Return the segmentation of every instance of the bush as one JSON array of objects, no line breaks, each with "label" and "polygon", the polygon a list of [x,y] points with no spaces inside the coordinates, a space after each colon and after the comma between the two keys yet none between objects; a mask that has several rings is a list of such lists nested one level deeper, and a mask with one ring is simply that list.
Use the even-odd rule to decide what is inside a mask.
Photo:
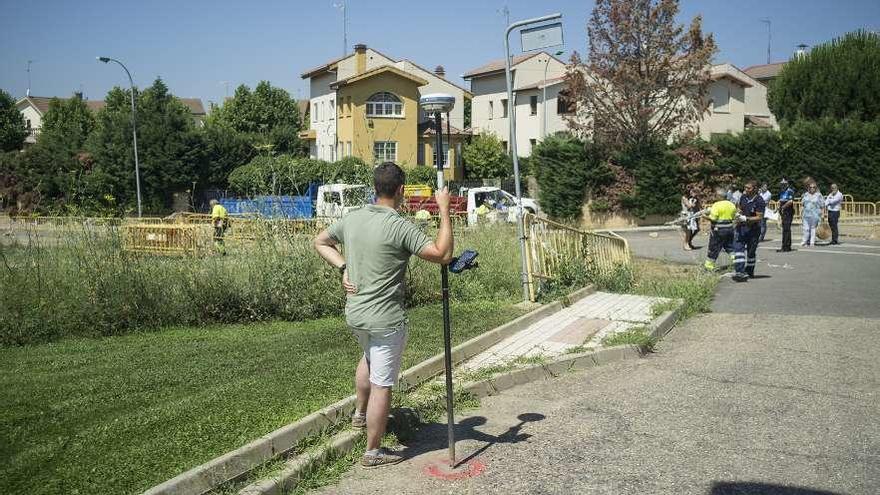
[{"label": "bush", "polygon": [[603,168],[594,147],[587,147],[584,142],[567,135],[550,136],[533,149],[530,163],[540,188],[540,201],[542,209],[552,217],[567,220],[576,220],[580,218],[587,188],[596,184],[596,178],[603,175]]},{"label": "bush", "polygon": [[249,163],[232,171],[229,177],[230,188],[236,193],[250,196],[270,194],[288,195],[302,195],[312,183],[328,184],[333,183],[366,184],[372,185],[373,179],[372,167],[355,157],[347,157],[333,163],[290,155],[267,156],[262,155],[255,158]]},{"label": "bush", "polygon": [[618,154],[616,161],[625,169],[633,172],[636,180],[635,193],[622,199],[623,206],[639,217],[651,214],[674,214],[680,210],[680,198],[683,188],[679,183],[680,167],[678,159],[664,144],[654,143],[629,148]]},{"label": "bush", "polygon": [[880,197],[880,122],[864,122],[851,120],[835,121],[826,119],[815,121],[800,121],[779,131],[749,130],[739,135],[727,135],[717,137],[711,141],[719,153],[715,161],[720,172],[744,179],[754,179],[774,186],[781,177],[797,180],[808,176],[815,179],[824,192],[831,183],[837,183],[844,193],[851,194],[858,200],[877,201]]},{"label": "bush", "polygon": [[406,176],[406,184],[421,185],[425,184],[435,188],[437,181],[437,169],[433,167],[423,166],[418,166],[410,168],[405,168]]},{"label": "bush", "polygon": [[509,158],[499,139],[494,134],[486,133],[474,136],[471,141],[464,148],[462,153],[467,179],[502,178],[510,175]]}]

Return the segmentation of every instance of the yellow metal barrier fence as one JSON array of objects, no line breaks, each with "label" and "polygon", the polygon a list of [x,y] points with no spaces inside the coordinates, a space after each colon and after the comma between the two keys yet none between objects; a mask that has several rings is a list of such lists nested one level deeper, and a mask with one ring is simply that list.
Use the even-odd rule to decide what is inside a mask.
[{"label": "yellow metal barrier fence", "polygon": [[199,236],[199,227],[194,225],[172,224],[129,224],[122,227],[122,238],[124,250],[128,251],[155,254],[172,254],[183,255],[195,253],[198,245],[197,240]]},{"label": "yellow metal barrier fence", "polygon": [[536,281],[557,278],[561,267],[566,262],[577,259],[584,259],[596,273],[609,276],[621,267],[629,267],[631,263],[631,256],[627,241],[614,233],[600,233],[584,231],[529,214],[525,216],[527,270],[530,300],[535,301],[537,294]]}]

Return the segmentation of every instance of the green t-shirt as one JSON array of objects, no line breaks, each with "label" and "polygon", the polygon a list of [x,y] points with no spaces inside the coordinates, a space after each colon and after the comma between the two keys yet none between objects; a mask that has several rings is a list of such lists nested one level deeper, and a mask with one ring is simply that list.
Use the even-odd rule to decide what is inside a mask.
[{"label": "green t-shirt", "polygon": [[345,312],[348,325],[355,328],[371,330],[393,328],[406,321],[405,306],[405,277],[408,261],[412,254],[417,254],[432,242],[419,228],[402,217],[393,209],[377,205],[369,205],[349,213],[328,229],[329,236],[343,245],[349,279],[358,289],[357,293],[347,297]]}]

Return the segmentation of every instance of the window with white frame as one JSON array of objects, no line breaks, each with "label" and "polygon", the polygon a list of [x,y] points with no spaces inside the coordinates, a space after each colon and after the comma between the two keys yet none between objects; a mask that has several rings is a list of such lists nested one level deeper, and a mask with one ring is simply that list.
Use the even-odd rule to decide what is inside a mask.
[{"label": "window with white frame", "polygon": [[501,118],[507,118],[508,116],[508,100],[506,99],[502,99],[501,102],[501,106],[502,114]]},{"label": "window with white frame", "polygon": [[397,142],[389,141],[376,141],[374,144],[374,160],[376,163],[380,163],[388,161],[392,162],[396,162],[397,158]]},{"label": "window with white frame", "polygon": [[533,116],[537,115],[538,99],[538,98],[535,94],[534,96],[530,96],[530,115]]},{"label": "window with white frame", "polygon": [[312,103],[311,114],[311,120],[314,122],[318,121],[317,120],[317,105],[316,103]]},{"label": "window with white frame", "polygon": [[489,107],[488,118],[493,120],[494,106],[492,101],[489,101]]},{"label": "window with white frame", "polygon": [[[442,148],[443,152],[442,155],[442,164],[443,168],[447,168],[449,163],[449,142],[443,142]],[[433,162],[435,167],[438,159],[436,151],[436,146],[434,146]]]},{"label": "window with white frame", "polygon": [[334,119],[335,117],[335,113],[334,115],[335,109],[335,104],[334,100],[330,100],[328,105],[328,109],[330,113],[330,114],[327,119]]},{"label": "window with white frame", "polygon": [[403,102],[395,95],[388,92],[380,92],[372,95],[366,102],[366,111],[367,117],[379,117],[398,118],[403,117]]},{"label": "window with white frame", "polygon": [[347,141],[346,144],[346,156],[352,156],[352,145],[351,141]]}]

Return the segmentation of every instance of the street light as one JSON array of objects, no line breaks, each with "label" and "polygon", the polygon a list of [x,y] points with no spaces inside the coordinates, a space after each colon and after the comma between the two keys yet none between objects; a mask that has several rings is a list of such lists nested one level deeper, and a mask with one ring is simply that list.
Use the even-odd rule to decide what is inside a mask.
[{"label": "street light", "polygon": [[96,57],[97,60],[104,63],[114,62],[120,65],[125,71],[130,81],[131,93],[132,120],[133,130],[133,140],[134,152],[135,170],[138,218],[142,218],[142,208],[141,193],[139,173],[139,167],[137,143],[136,118],[135,93],[135,89],[132,78],[130,73],[123,63],[115,59],[107,57]]},{"label": "street light", "polygon": [[[544,73],[542,87],[542,135],[541,133],[542,141],[546,136],[546,90],[547,72],[550,61],[552,57],[548,57],[545,63]],[[556,51],[553,56],[556,57],[561,56],[565,51]]]},{"label": "street light", "polygon": [[[508,26],[505,33],[505,71],[508,101],[508,107],[515,110],[508,111],[509,129],[509,139],[515,178],[515,189],[517,201],[517,229],[519,238],[521,265],[521,283],[524,302],[529,300],[529,286],[525,245],[525,236],[523,220],[523,213],[519,166],[516,140],[515,103],[513,96],[509,41],[509,35],[515,28],[562,18],[560,12],[550,15],[516,22]],[[521,31],[524,52],[562,44],[562,29],[561,24],[552,24]]]}]

